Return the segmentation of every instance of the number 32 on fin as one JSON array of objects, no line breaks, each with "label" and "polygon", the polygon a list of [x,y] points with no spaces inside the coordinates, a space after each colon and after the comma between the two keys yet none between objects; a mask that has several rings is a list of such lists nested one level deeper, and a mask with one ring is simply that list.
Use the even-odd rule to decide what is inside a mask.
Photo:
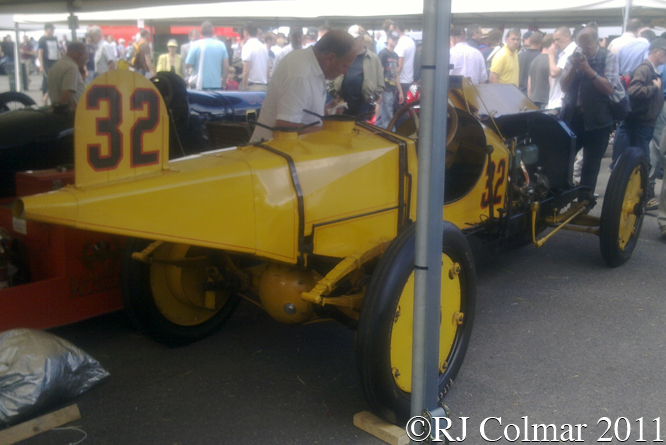
[{"label": "number 32 on fin", "polygon": [[151,82],[139,74],[124,70],[116,70],[108,72],[97,78],[89,85],[78,103],[75,120],[75,177],[77,187],[103,183],[123,178],[136,176],[161,170],[167,166],[169,141],[168,116],[165,105],[159,92]]}]

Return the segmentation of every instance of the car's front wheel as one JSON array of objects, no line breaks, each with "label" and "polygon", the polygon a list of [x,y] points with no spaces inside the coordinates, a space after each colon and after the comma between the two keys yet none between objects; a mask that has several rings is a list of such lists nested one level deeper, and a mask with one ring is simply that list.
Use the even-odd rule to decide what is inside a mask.
[{"label": "car's front wheel", "polygon": [[[411,393],[414,283],[415,233],[413,225],[395,239],[381,259],[373,274],[365,295],[359,322],[356,350],[356,357],[363,389],[367,400],[374,412],[392,423],[404,422],[409,418]],[[446,394],[461,367],[470,339],[474,316],[476,285],[476,277],[472,255],[467,242],[460,230],[449,223],[445,223],[442,251],[439,357],[440,368],[439,381],[439,395],[440,399]]]},{"label": "car's front wheel", "polygon": [[623,152],[610,176],[603,203],[600,226],[600,246],[603,259],[610,267],[617,267],[623,264],[630,258],[637,243],[642,225],[643,217],[647,200],[648,176],[648,159],[642,150],[636,147],[629,147]]}]

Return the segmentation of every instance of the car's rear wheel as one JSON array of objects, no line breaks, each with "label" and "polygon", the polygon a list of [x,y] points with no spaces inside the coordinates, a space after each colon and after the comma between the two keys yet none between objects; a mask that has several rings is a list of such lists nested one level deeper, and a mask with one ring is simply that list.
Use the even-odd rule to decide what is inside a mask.
[{"label": "car's rear wheel", "polygon": [[629,147],[623,152],[611,174],[604,198],[600,226],[600,246],[603,259],[610,267],[616,267],[622,265],[630,258],[638,240],[642,224],[647,199],[648,177],[648,159],[641,149],[634,147]]},{"label": "car's rear wheel", "polygon": [[[392,423],[404,422],[409,418],[411,393],[413,307],[415,241],[415,231],[412,225],[396,238],[383,256],[374,272],[366,293],[360,318],[357,338],[356,357],[363,389],[368,402],[375,413]],[[440,312],[440,355],[439,398],[443,398],[448,391],[462,364],[470,339],[474,316],[476,285],[476,277],[472,255],[467,242],[460,230],[449,223],[445,223],[442,253],[442,286]]]},{"label": "car's rear wheel", "polygon": [[207,259],[207,253],[205,249],[182,244],[164,243],[153,252],[151,264],[132,259],[132,253],[142,251],[151,243],[147,240],[135,239],[127,239],[121,270],[121,290],[126,310],[130,318],[139,329],[150,337],[160,342],[171,345],[187,344],[201,339],[219,330],[236,308],[240,300],[240,295],[224,290],[205,290],[204,286],[209,280],[214,268]]}]

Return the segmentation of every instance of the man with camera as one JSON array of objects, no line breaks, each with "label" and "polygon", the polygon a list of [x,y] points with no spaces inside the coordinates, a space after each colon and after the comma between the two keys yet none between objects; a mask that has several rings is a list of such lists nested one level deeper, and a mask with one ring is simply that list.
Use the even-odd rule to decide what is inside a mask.
[{"label": "man with camera", "polygon": [[619,68],[616,56],[598,45],[598,34],[595,28],[589,27],[581,31],[577,37],[578,49],[568,58],[561,80],[562,91],[565,93],[562,117],[577,137],[577,150],[582,148],[584,157],[580,185],[590,187],[590,199],[595,188],[602,158],[607,148],[614,121],[611,109],[610,98],[616,84],[619,84]]}]

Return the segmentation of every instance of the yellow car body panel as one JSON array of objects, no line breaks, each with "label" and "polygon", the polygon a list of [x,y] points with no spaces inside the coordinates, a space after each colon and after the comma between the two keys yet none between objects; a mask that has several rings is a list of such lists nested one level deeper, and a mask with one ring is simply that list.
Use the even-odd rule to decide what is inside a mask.
[{"label": "yellow car body panel", "polygon": [[[150,174],[131,180],[117,180],[108,184],[79,187],[69,186],[57,191],[25,198],[26,217],[35,220],[60,224],[83,229],[151,239],[161,240],[250,253],[255,253],[255,220],[250,169],[247,164],[215,154],[210,154],[171,162],[172,169]],[[234,209],[231,219],[229,209]]]},{"label": "yellow car body panel", "polygon": [[488,159],[484,164],[483,173],[470,191],[459,199],[445,203],[443,219],[453,223],[461,230],[478,224],[487,219],[490,215],[489,199],[494,199],[493,208],[495,217],[500,217],[500,212],[504,207],[504,202],[506,195],[506,176],[509,160],[509,152],[502,143],[494,132],[484,129],[488,144],[494,147],[490,160],[493,172],[492,177],[488,169]]},{"label": "yellow car body panel", "polygon": [[[165,163],[168,144],[162,144],[160,152],[136,147],[127,148],[137,126],[155,119],[146,113],[128,113],[134,88],[151,91],[140,78],[119,70],[112,76],[103,76],[92,83],[86,93],[101,95],[99,110],[92,114],[85,108],[87,100],[80,102],[78,124],[88,126],[94,137],[87,131],[77,133],[77,184],[49,194],[25,198],[22,203],[26,218],[92,230],[239,252],[296,264],[304,246],[298,246],[304,236],[312,236],[312,253],[341,258],[354,252],[370,238],[392,238],[397,234],[400,181],[406,182],[405,176],[400,174],[400,149],[404,158],[415,160],[415,142],[404,139],[398,144],[351,123],[326,122],[322,131],[298,137],[278,138],[261,145],[205,153]],[[154,132],[169,134],[166,122],[161,122],[150,132],[142,132],[143,147]],[[139,155],[154,163],[137,168]],[[117,100],[121,112],[111,110],[111,100]],[[408,166],[416,184],[416,166]],[[405,185],[403,202],[408,199],[409,187]],[[166,115],[160,98],[159,116]]]}]

